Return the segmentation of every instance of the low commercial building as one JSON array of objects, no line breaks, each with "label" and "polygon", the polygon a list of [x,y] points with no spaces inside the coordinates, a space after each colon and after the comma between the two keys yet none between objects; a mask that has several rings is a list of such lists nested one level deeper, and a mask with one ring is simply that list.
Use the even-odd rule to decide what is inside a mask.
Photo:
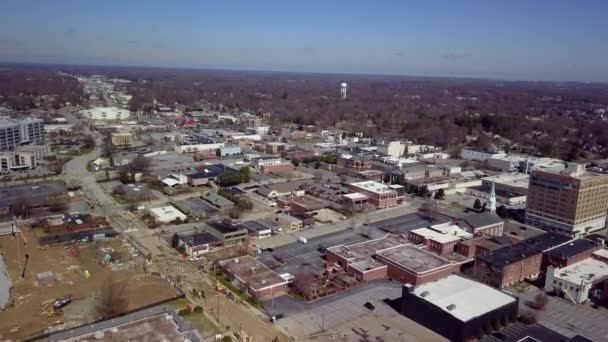
[{"label": "low commercial building", "polygon": [[424,228],[417,229],[410,231],[407,239],[417,244],[421,244],[425,246],[430,250],[440,255],[447,255],[453,252],[457,243],[460,241],[470,239],[474,235],[449,222]]},{"label": "low commercial building", "polygon": [[292,150],[284,150],[280,152],[281,157],[288,160],[302,160],[307,158],[311,158],[315,156],[315,152],[301,149],[294,149]]},{"label": "low commercial building", "polygon": [[455,247],[455,252],[465,257],[470,258],[474,258],[480,255],[485,254],[490,252],[514,244],[508,238],[501,236],[480,235],[482,236],[475,237],[469,240],[463,240],[458,242]]},{"label": "low commercial building", "polygon": [[378,145],[377,152],[382,155],[387,155],[393,157],[399,158],[399,157],[403,156],[406,151],[406,146],[405,142],[401,141],[391,141]]},{"label": "low commercial building", "polygon": [[404,238],[388,235],[382,238],[346,246],[340,245],[328,248],[326,252],[326,265],[338,265],[346,271],[348,275],[352,276],[360,281],[368,281],[387,277],[405,283],[416,285],[439,279],[449,274],[459,271],[459,265],[442,258],[423,249],[407,243]]},{"label": "low commercial building", "polygon": [[599,284],[608,282],[608,263],[601,259],[601,255],[607,253],[605,249],[598,254],[600,258],[594,258],[595,252],[592,257],[562,268],[557,268],[553,266],[549,266],[547,270],[545,285],[545,291],[554,293],[562,297],[575,303],[582,303],[588,300],[591,294],[591,290]]},{"label": "low commercial building", "polygon": [[105,218],[100,216],[93,216],[89,214],[79,214],[71,215],[67,213],[62,216],[56,217],[52,217],[45,219],[42,223],[45,232],[49,234],[58,234],[70,232],[77,232],[89,230],[93,230],[97,228],[101,228],[109,226],[109,225]]},{"label": "low commercial building", "polygon": [[569,241],[569,238],[555,233],[546,233],[520,242],[511,246],[505,247],[477,256],[475,260],[474,271],[474,277],[478,280],[486,284],[499,288],[503,288],[509,286],[526,279],[535,279],[541,274],[542,268],[543,253],[548,250]]},{"label": "low commercial building", "polygon": [[208,252],[214,247],[218,247],[222,245],[222,241],[221,241],[211,233],[203,231],[195,234],[184,236],[180,236],[180,243],[185,245],[186,249],[186,253],[191,256],[199,256]]},{"label": "low commercial building", "polygon": [[466,147],[461,150],[461,158],[467,160],[484,162],[491,158],[494,158],[506,156],[505,152],[501,151],[494,152],[479,148],[471,147]]},{"label": "low commercial building", "polygon": [[265,300],[283,295],[287,286],[288,282],[261,262],[250,256],[244,256],[240,257],[219,261],[220,269],[232,282],[241,291],[249,295],[256,300]]},{"label": "low commercial building", "polygon": [[492,183],[494,184],[496,197],[497,202],[509,205],[523,204],[526,203],[527,195],[528,191],[529,175],[522,173],[508,173],[482,178],[482,182],[480,186],[468,187],[465,192],[466,194],[486,199],[490,198]]},{"label": "low commercial building", "polygon": [[369,156],[365,155],[341,155],[337,160],[337,167],[346,169],[351,170],[359,171],[366,170],[371,168],[370,160]]},{"label": "low commercial building", "polygon": [[499,216],[494,213],[488,212],[483,212],[481,213],[477,213],[466,216],[461,219],[458,224],[465,228],[475,236],[485,235],[498,236],[502,236],[504,228],[504,222]]},{"label": "low commercial building", "polygon": [[81,110],[80,113],[86,116],[88,119],[98,121],[103,121],[124,120],[128,119],[130,115],[130,111],[126,109],[121,109],[114,107],[97,107],[89,109]]},{"label": "low commercial building", "polygon": [[196,153],[210,150],[214,152],[219,148],[223,147],[224,143],[213,140],[206,137],[196,136],[187,136],[183,141],[175,144],[174,148],[175,152],[180,153]]},{"label": "low commercial building", "polygon": [[188,179],[188,184],[195,187],[205,185],[211,181],[215,181],[222,173],[235,172],[237,171],[223,164],[209,164],[199,168],[198,172],[186,175]]},{"label": "low commercial building", "polygon": [[187,219],[187,216],[177,209],[171,205],[161,207],[153,208],[148,208],[148,212],[154,219],[158,223],[166,224],[178,220],[183,221]]},{"label": "low commercial building", "polygon": [[286,197],[281,199],[277,201],[278,207],[285,209],[302,213],[311,212],[317,211],[327,207],[329,204],[326,202],[317,198],[307,195],[302,196]]},{"label": "low commercial building", "polygon": [[518,299],[507,294],[480,283],[459,275],[450,275],[442,279],[416,287],[404,285],[401,301],[401,313],[407,317],[445,337],[451,341],[460,342],[474,340],[485,332],[499,326],[503,326],[515,321],[518,313]]},{"label": "low commercial building", "polygon": [[236,226],[232,224],[219,221],[212,221],[207,223],[209,227],[208,231],[221,240],[224,246],[230,246],[238,244],[243,242],[248,236],[248,231],[243,227]]},{"label": "low commercial building", "polygon": [[301,182],[287,182],[285,183],[280,183],[269,185],[263,185],[257,189],[257,193],[266,198],[271,199],[280,198],[290,196],[302,196],[305,194],[305,190],[301,189]]},{"label": "low commercial building", "polygon": [[293,216],[292,216],[285,214],[277,214],[275,217],[275,221],[281,225],[285,230],[289,230],[296,231],[302,229],[303,225],[303,221],[299,219]]},{"label": "low commercial building", "polygon": [[272,157],[260,157],[258,158],[254,158],[250,159],[250,165],[254,168],[259,169],[263,166],[277,165],[285,162],[280,158]]},{"label": "low commercial building", "polygon": [[398,196],[397,192],[386,185],[375,181],[365,181],[363,182],[353,183],[348,186],[354,192],[360,193],[368,196],[369,202],[378,208],[386,208],[393,207],[403,202],[404,198],[403,196]]},{"label": "low commercial building", "polygon": [[133,134],[127,131],[119,131],[121,132],[117,132],[111,133],[111,141],[112,145],[117,146],[129,146],[133,144]]},{"label": "low commercial building", "polygon": [[240,146],[235,146],[232,145],[228,146],[224,146],[219,148],[220,155],[221,157],[232,156],[241,155],[242,151]]},{"label": "low commercial building", "polygon": [[294,171],[294,165],[290,162],[282,162],[278,164],[266,165],[264,165],[260,166],[260,173],[263,174],[270,174],[272,173],[277,174],[286,173],[290,173]]},{"label": "low commercial building", "polygon": [[269,237],[282,231],[281,225],[277,222],[270,219],[257,219],[243,222],[238,226],[245,228],[249,233],[249,237],[256,239],[261,239]]},{"label": "low commercial building", "polygon": [[264,145],[264,152],[268,154],[277,154],[281,152],[282,151],[287,150],[288,146],[287,144],[279,142],[269,142]]}]

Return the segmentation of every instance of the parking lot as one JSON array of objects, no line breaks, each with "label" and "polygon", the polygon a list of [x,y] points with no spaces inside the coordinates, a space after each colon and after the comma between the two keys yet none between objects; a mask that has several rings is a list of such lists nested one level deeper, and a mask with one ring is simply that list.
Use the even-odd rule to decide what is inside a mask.
[{"label": "parking lot", "polygon": [[519,297],[520,314],[527,311],[531,311],[536,314],[538,322],[542,325],[559,333],[568,337],[572,337],[578,334],[582,335],[597,341],[608,341],[608,310],[604,309],[595,309],[588,305],[582,304],[577,305],[561,298],[550,296],[548,297],[549,301],[544,310],[540,311],[532,309],[527,303],[533,302],[535,295],[543,291],[533,286],[528,284],[523,292],[519,292],[514,289],[507,289],[507,292]]},{"label": "parking lot", "polygon": [[302,267],[311,268],[321,270],[324,261],[322,258],[326,248],[342,244],[352,244],[368,240],[350,230],[346,230],[311,239],[305,244],[300,242],[296,242],[273,249],[273,253],[265,252],[262,258],[272,258],[272,254],[278,256],[284,260],[285,264],[273,269],[278,273],[289,273],[294,274]]},{"label": "parking lot", "polygon": [[[385,300],[394,300],[400,298],[402,286],[400,283],[387,280],[381,280],[364,284],[360,287],[344,291],[332,296],[310,303],[304,303],[287,296],[280,297],[274,300],[274,315],[282,315],[276,323],[299,340],[310,340],[323,341],[330,340],[330,335],[322,333],[327,332],[343,333],[347,341],[446,341],[444,339],[425,328],[413,322],[400,314],[386,304]],[[272,310],[272,302],[265,302],[266,310]],[[374,306],[372,311],[363,305],[368,302]],[[366,329],[354,322],[365,322]]]}]

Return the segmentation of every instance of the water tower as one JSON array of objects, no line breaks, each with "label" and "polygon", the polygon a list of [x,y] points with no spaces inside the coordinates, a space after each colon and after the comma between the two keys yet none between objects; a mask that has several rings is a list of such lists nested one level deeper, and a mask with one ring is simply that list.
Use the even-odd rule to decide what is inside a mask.
[{"label": "water tower", "polygon": [[347,95],[347,83],[343,82],[340,85],[340,95],[341,99],[346,99]]}]

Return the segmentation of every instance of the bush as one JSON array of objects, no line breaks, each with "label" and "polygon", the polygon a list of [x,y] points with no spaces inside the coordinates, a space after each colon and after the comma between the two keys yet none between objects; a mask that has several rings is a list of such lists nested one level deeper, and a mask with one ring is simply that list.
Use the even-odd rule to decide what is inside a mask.
[{"label": "bush", "polygon": [[203,312],[203,308],[200,306],[196,306],[193,310],[193,312],[197,313],[201,313]]},{"label": "bush", "polygon": [[182,309],[181,308],[178,312],[178,315],[181,316],[185,316],[190,314],[191,312],[186,308]]}]

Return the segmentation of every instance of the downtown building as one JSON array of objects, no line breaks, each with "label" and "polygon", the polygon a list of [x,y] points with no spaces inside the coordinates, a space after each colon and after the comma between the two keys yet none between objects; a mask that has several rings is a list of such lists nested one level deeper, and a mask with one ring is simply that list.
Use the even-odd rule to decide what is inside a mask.
[{"label": "downtown building", "polygon": [[584,165],[571,163],[563,171],[536,170],[531,173],[529,182],[526,211],[526,223],[543,229],[574,237],[579,237],[604,228],[608,207],[608,175],[586,171]]},{"label": "downtown building", "polygon": [[50,154],[50,147],[45,144],[45,132],[43,120],[39,119],[28,118],[20,121],[0,121],[0,172],[7,172],[34,169],[37,165],[39,160]]}]

